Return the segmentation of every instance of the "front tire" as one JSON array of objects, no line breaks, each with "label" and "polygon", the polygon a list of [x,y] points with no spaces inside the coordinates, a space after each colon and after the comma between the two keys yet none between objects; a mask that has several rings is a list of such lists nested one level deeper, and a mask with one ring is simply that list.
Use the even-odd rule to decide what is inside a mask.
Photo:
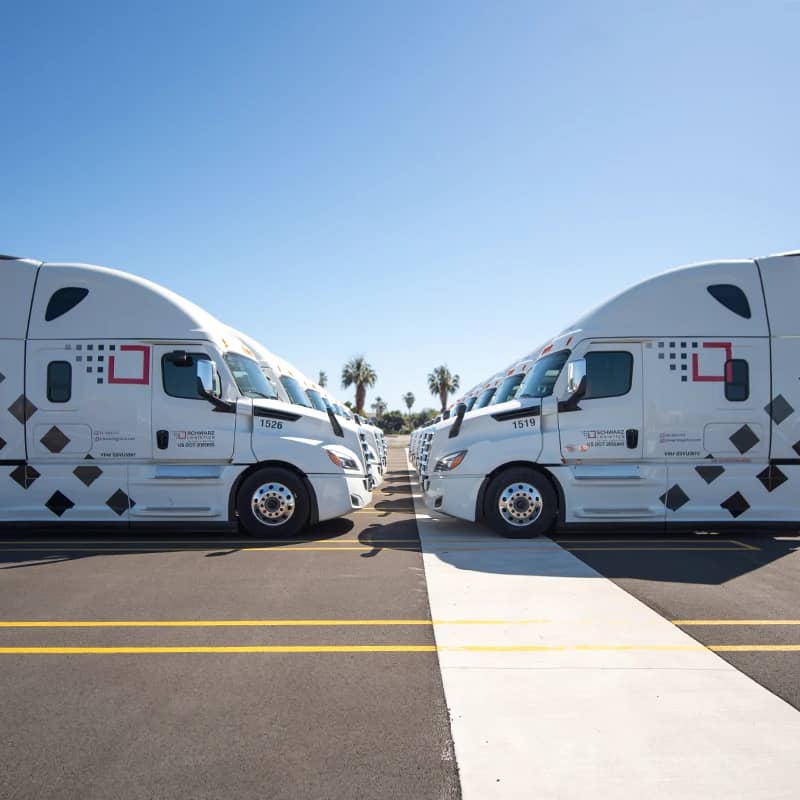
[{"label": "front tire", "polygon": [[485,517],[488,524],[496,532],[504,537],[513,539],[532,538],[547,532],[552,526],[556,517],[557,501],[555,490],[547,478],[535,470],[524,467],[514,467],[502,471],[491,481],[486,492]]},{"label": "front tire", "polygon": [[244,480],[237,494],[236,507],[240,522],[248,534],[257,537],[272,537],[289,538],[295,535],[307,524],[310,514],[310,501],[308,492],[299,476],[289,470],[278,467],[268,468],[257,471]]}]

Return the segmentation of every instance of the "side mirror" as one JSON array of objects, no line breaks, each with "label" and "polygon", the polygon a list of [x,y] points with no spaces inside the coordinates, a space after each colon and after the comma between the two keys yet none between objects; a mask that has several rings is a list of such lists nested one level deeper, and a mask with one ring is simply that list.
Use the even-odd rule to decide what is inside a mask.
[{"label": "side mirror", "polygon": [[567,393],[576,400],[585,393],[587,376],[586,365],[586,360],[583,358],[572,361],[568,364],[567,381]]},{"label": "side mirror", "polygon": [[217,378],[215,366],[210,360],[202,359],[198,359],[195,361],[198,391],[202,396],[207,397],[211,396],[216,397],[215,387],[217,383]]}]

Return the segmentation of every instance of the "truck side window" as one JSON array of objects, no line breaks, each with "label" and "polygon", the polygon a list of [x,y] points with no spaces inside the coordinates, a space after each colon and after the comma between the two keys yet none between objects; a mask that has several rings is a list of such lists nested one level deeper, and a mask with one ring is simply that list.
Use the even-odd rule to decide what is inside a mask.
[{"label": "truck side window", "polygon": [[206,353],[189,353],[191,364],[178,364],[170,353],[162,356],[162,372],[164,391],[169,396],[187,399],[205,399],[198,393],[195,360],[211,360]]},{"label": "truck side window", "polygon": [[585,399],[594,399],[621,396],[629,392],[632,384],[633,358],[632,353],[625,351],[595,351],[586,354],[587,386]]},{"label": "truck side window", "polygon": [[734,313],[746,319],[751,319],[751,312],[748,300],[743,290],[738,286],[731,284],[708,285],[707,290],[717,301]]},{"label": "truck side window", "polygon": [[51,321],[56,319],[66,313],[73,308],[84,299],[88,295],[89,290],[83,287],[64,287],[55,291],[49,300],[45,313],[45,321]]},{"label": "truck side window", "polygon": [[71,395],[71,380],[72,376],[71,363],[64,361],[53,361],[48,364],[47,369],[47,381],[46,394],[48,402],[55,403],[64,403],[69,402]]},{"label": "truck side window", "polygon": [[725,367],[725,396],[728,401],[737,402],[747,401],[749,394],[749,366],[747,361],[743,359],[731,359],[726,362]]}]

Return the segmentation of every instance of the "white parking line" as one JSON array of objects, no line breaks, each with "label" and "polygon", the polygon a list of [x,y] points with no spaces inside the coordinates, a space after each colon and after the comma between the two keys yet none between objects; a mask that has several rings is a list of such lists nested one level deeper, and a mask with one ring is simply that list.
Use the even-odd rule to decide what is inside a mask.
[{"label": "white parking line", "polygon": [[[449,626],[433,624],[464,800],[623,798],[657,800],[706,800],[710,797],[743,800],[800,798],[796,743],[800,740],[800,713],[549,539],[515,542],[513,550],[472,523],[437,525],[421,516],[418,520],[432,619],[549,619],[548,626],[501,625]],[[453,538],[496,546],[457,551],[447,542]],[[625,627],[610,622],[627,619]],[[588,626],[578,620],[598,620]]]}]

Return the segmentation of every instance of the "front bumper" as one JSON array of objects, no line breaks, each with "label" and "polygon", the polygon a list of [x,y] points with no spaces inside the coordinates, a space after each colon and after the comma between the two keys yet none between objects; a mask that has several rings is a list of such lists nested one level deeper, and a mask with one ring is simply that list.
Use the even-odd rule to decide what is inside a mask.
[{"label": "front bumper", "polygon": [[366,507],[372,501],[372,493],[369,476],[345,474],[323,474],[309,475],[308,478],[316,494],[319,522],[348,514],[355,510]]},{"label": "front bumper", "polygon": [[435,473],[431,475],[423,475],[421,479],[421,485],[424,501],[428,508],[451,516],[470,521],[475,521],[476,500],[485,476],[457,476]]}]

